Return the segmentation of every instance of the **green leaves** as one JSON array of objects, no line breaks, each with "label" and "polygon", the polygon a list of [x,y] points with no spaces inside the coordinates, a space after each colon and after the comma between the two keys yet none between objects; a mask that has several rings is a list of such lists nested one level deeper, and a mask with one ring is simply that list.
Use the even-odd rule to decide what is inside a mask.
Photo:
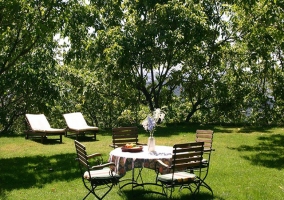
[{"label": "green leaves", "polygon": [[52,105],[57,97],[60,89],[56,83],[59,79],[54,81],[56,76],[55,59],[55,54],[54,50],[56,45],[53,41],[53,36],[63,24],[61,18],[66,7],[65,1],[37,1],[29,2],[22,0],[12,0],[5,2],[1,1],[0,4],[1,11],[0,42],[0,73],[2,84],[0,95],[1,104],[0,111],[3,115],[1,116],[0,123],[2,127],[0,131],[8,131],[18,118],[22,116],[28,109],[31,112],[48,112],[50,108],[48,105]]},{"label": "green leaves", "polygon": [[[241,121],[240,113],[248,109],[253,109],[255,113],[248,119],[254,122],[261,118],[267,122],[278,117],[264,118],[274,112],[279,115],[284,99],[282,90],[283,68],[283,2],[274,0],[246,1],[190,1],[168,0],[126,1],[116,0],[110,1],[92,0],[86,3],[77,0],[45,1],[36,1],[12,0],[7,2],[0,1],[1,14],[0,21],[0,51],[1,101],[3,105],[0,109],[3,114],[1,118],[2,127],[10,127],[13,120],[27,111],[60,113],[80,110],[88,115],[93,121],[107,127],[111,127],[120,123],[119,116],[123,113],[131,113],[131,124],[134,119],[133,115],[146,106],[151,110],[165,105],[172,111],[173,121],[193,120],[214,121]],[[58,44],[53,38],[57,34],[66,39],[68,44]],[[57,59],[58,55],[62,55],[62,62]]]}]

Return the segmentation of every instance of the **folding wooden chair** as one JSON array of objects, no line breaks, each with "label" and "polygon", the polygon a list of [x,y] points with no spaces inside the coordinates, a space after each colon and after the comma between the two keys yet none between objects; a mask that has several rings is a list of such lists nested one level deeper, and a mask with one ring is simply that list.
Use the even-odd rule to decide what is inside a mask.
[{"label": "folding wooden chair", "polygon": [[[76,160],[78,161],[82,180],[85,187],[89,192],[87,194],[83,199],[87,199],[88,195],[93,194],[96,198],[100,200],[104,198],[112,189],[115,185],[119,183],[120,176],[114,172],[115,166],[115,164],[111,162],[105,163],[103,163],[103,160],[100,153],[96,153],[89,155],[87,155],[86,148],[85,146],[76,140],[75,141],[75,146],[77,154],[77,156]],[[96,162],[96,166],[91,166],[89,160],[92,159]],[[97,191],[100,191],[102,194],[99,195]]]},{"label": "folding wooden chair", "polygon": [[110,146],[114,148],[120,147],[123,146],[128,143],[133,143],[137,145],[145,145],[147,144],[139,143],[138,140],[138,128],[136,127],[118,127],[112,129],[112,143]]},{"label": "folding wooden chair", "polygon": [[[213,139],[214,131],[212,130],[196,130],[196,137],[195,141],[198,142],[204,142],[204,151],[202,163],[202,182],[201,186],[205,187],[206,188],[211,191],[211,192],[213,196],[213,191],[211,187],[205,182],[205,180],[208,174],[209,170],[211,156],[211,152],[216,150],[212,148]],[[199,170],[198,168],[197,170]]]},{"label": "folding wooden chair", "polygon": [[[190,142],[192,143],[174,144],[173,149],[172,161],[171,165],[167,165],[160,160],[157,161],[156,168],[157,175],[156,179],[156,183],[158,186],[160,182],[162,189],[162,194],[168,198],[172,198],[172,194],[175,188],[179,187],[180,190],[184,188],[188,189],[193,193],[199,192],[199,188],[202,180],[200,178],[200,173],[197,173],[191,169],[201,168],[203,156],[204,146],[204,142]],[[167,168],[170,172],[165,174],[160,174],[159,169],[161,166]]]}]

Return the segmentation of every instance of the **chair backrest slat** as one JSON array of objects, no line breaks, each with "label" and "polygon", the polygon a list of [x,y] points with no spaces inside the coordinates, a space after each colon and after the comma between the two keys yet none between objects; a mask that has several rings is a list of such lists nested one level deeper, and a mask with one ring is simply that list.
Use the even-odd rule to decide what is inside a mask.
[{"label": "chair backrest slat", "polygon": [[123,131],[115,131],[114,129],[113,133],[114,132],[113,138],[117,139],[124,138],[136,138],[138,135],[136,131],[137,130],[131,130],[133,129],[129,130],[126,130],[126,129]]},{"label": "chair backrest slat", "polygon": [[114,143],[119,146],[122,145],[123,147],[124,144],[131,143],[136,143],[139,141],[136,139],[132,139],[128,138],[130,139],[123,139],[115,140],[115,142]]},{"label": "chair backrest slat", "polygon": [[201,164],[201,162],[191,162],[187,163],[181,163],[175,164],[174,169],[175,171],[184,170],[191,168],[199,167]]}]

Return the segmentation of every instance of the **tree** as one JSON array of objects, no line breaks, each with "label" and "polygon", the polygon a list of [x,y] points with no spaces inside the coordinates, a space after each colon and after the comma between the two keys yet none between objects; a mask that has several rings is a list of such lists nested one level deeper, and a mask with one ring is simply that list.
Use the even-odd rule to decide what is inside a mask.
[{"label": "tree", "polygon": [[0,41],[1,50],[0,55],[0,78],[1,82],[0,97],[0,111],[1,115],[0,122],[0,131],[3,132],[9,130],[16,120],[26,112],[26,110],[33,111],[38,110],[43,111],[47,108],[46,104],[52,103],[52,97],[56,96],[57,84],[52,74],[55,73],[55,68],[56,64],[54,59],[55,55],[54,49],[57,43],[53,42],[53,37],[62,25],[62,20],[64,11],[67,5],[65,1],[38,1],[12,0],[10,1],[0,2],[0,8],[1,12],[0,16],[0,30],[1,34]]},{"label": "tree", "polygon": [[234,59],[234,67],[238,72],[243,71],[240,73],[234,73],[233,75],[242,78],[243,85],[248,82],[250,84],[246,84],[247,90],[247,94],[242,96],[246,97],[244,103],[246,106],[242,108],[245,110],[250,109],[249,120],[254,123],[266,124],[279,122],[282,115],[280,109],[283,105],[283,97],[280,88],[283,86],[281,81],[275,81],[278,80],[283,79],[283,39],[283,3],[280,1],[273,1],[262,0],[258,1],[251,1],[245,2],[233,1],[232,12],[233,14],[231,18],[232,24],[231,29],[234,35],[235,41],[234,45],[231,46],[238,51],[236,56],[236,54],[230,57]]}]

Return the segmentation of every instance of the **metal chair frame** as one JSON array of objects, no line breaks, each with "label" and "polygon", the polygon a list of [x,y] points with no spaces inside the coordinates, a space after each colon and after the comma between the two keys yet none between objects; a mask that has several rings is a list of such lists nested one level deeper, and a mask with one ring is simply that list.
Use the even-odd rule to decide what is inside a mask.
[{"label": "metal chair frame", "polygon": [[203,155],[204,159],[203,159],[201,168],[202,170],[202,175],[201,179],[202,181],[200,186],[203,187],[207,188],[212,194],[213,196],[213,191],[211,187],[205,182],[206,177],[208,176],[210,164],[211,155],[212,151],[216,151],[212,147],[214,132],[213,130],[196,130],[196,137],[195,141],[198,142],[204,142],[204,153]]},{"label": "metal chair frame", "polygon": [[[90,154],[92,155],[87,155],[86,148],[85,146],[76,140],[75,141],[75,146],[77,154],[76,160],[78,161],[82,180],[85,187],[88,191],[87,195],[82,199],[86,199],[90,194],[93,194],[96,198],[100,200],[104,198],[112,189],[114,186],[118,184],[121,177],[114,172],[115,164],[111,162],[103,164],[103,160],[101,155],[100,153]],[[92,172],[93,170],[98,172],[102,171],[104,167],[109,167],[109,176],[103,177],[92,177]],[[95,159],[97,165],[93,166],[90,166],[89,161],[90,158]],[[104,188],[103,195],[99,196],[96,192],[98,190],[103,190]]]},{"label": "metal chair frame", "polygon": [[[156,170],[157,174],[156,179],[156,185],[160,185],[161,182],[162,191],[163,192],[159,193],[168,198],[172,198],[172,194],[175,188],[179,186],[179,190],[185,188],[190,189],[191,193],[195,193],[199,192],[199,188],[202,183],[202,181],[200,178],[202,161],[203,157],[204,147],[204,142],[189,142],[191,143],[175,144],[173,148],[172,164],[169,166],[165,164],[160,160],[157,161],[156,166]],[[165,175],[159,173],[159,168],[160,166],[168,168],[169,173]],[[191,170],[199,168],[199,174],[198,172]],[[169,178],[165,180],[161,177],[166,176]],[[188,178],[187,176],[191,177],[193,178]],[[185,177],[181,177],[185,175]],[[193,187],[195,188],[193,191]]]}]

